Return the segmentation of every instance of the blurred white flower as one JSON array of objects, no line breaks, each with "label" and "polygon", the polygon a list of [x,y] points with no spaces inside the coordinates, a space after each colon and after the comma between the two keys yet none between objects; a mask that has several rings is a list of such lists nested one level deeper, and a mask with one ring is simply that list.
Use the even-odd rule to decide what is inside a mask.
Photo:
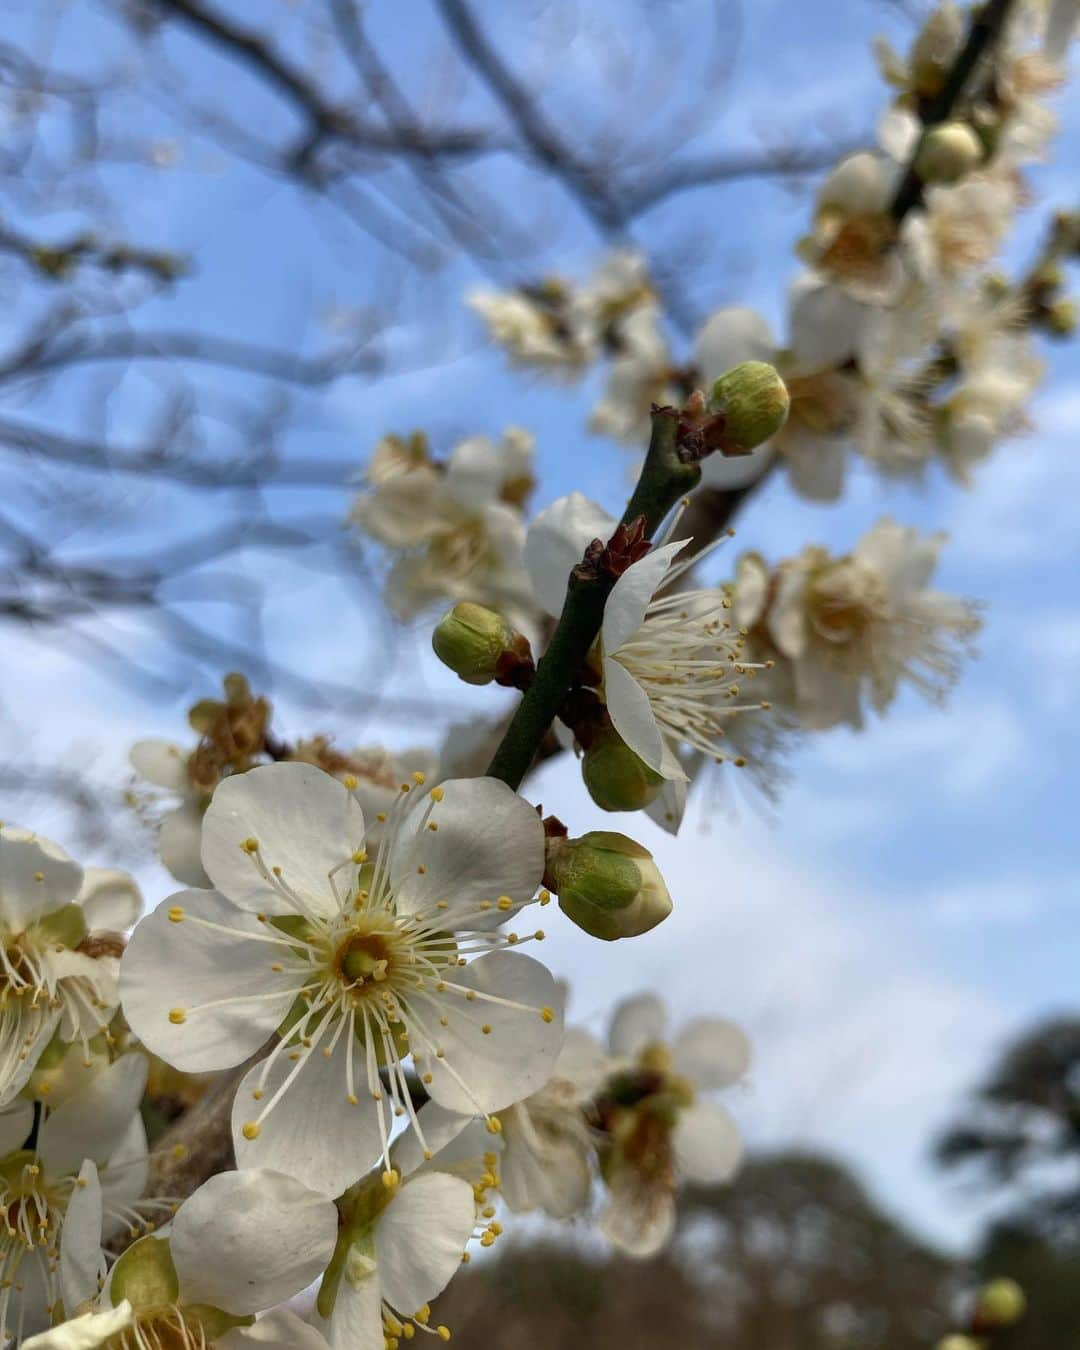
[{"label": "blurred white flower", "polygon": [[610,367],[607,386],[603,398],[592,411],[589,426],[594,432],[644,447],[650,435],[650,410],[653,404],[663,405],[681,402],[679,391],[673,381],[672,358],[661,330],[659,308],[653,303],[636,308],[618,327],[618,342]]},{"label": "blurred white flower", "polygon": [[893,247],[897,228],[888,209],[899,179],[899,168],[891,158],[860,151],[842,160],[819,187],[811,233],[800,241],[797,251],[810,267],[859,302],[889,305],[898,299],[906,279],[902,260]]},{"label": "blurred white flower", "polygon": [[751,1048],[742,1030],[729,1021],[701,1017],[686,1024],[670,1045],[666,1043],[667,1015],[662,1000],[650,993],[630,998],[617,1006],[611,1023],[610,1050],[621,1063],[602,1091],[594,1108],[595,1123],[602,1132],[601,1169],[608,1191],[608,1203],[599,1221],[602,1232],[620,1249],[635,1257],[653,1256],[667,1244],[674,1230],[677,1186],[682,1182],[714,1186],[730,1179],[742,1158],[742,1145],[735,1123],[724,1107],[704,1095],[738,1084],[748,1072]]},{"label": "blurred white flower", "polygon": [[493,779],[453,780],[421,796],[416,784],[403,784],[376,857],[367,860],[363,812],[343,784],[309,765],[282,762],[227,779],[219,786],[204,818],[203,863],[221,893],[189,891],[170,898],[136,927],[123,961],[121,984],[126,1017],[147,1047],[186,1073],[240,1064],[278,1030],[282,1039],[240,1084],[232,1124],[240,1166],[271,1166],[334,1194],[342,1191],[380,1158],[389,1167],[389,1132],[396,1115],[418,1128],[401,1061],[410,1056],[431,1098],[454,1111],[488,1115],[527,1095],[549,1078],[562,1038],[561,1006],[554,980],[543,965],[509,948],[544,934],[494,931],[533,901],[544,869],[543,828],[532,806]]}]

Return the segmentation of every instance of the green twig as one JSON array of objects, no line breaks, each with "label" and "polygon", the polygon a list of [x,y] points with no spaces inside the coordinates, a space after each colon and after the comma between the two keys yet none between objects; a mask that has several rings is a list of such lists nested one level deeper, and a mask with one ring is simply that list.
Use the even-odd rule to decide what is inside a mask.
[{"label": "green twig", "polygon": [[[517,789],[528,770],[544,736],[561,707],[600,630],[605,604],[617,577],[602,568],[578,567],[571,573],[563,609],[553,635],[537,667],[536,672],[488,767],[487,773]],[[683,461],[677,446],[679,419],[672,409],[658,409],[653,414],[650,446],[638,482],[619,523],[624,526],[643,517],[646,537],[651,538],[674,504],[701,480],[700,464]]]}]

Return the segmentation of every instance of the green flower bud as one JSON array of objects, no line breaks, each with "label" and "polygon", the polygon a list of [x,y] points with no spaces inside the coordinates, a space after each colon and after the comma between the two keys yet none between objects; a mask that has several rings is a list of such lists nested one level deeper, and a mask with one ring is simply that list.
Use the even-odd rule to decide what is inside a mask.
[{"label": "green flower bud", "polygon": [[482,606],[468,602],[459,602],[440,621],[433,632],[432,641],[433,649],[440,660],[467,683],[481,685],[491,682],[498,672],[499,657],[514,644],[515,634],[499,614]]},{"label": "green flower bud", "polygon": [[612,728],[606,728],[597,734],[585,752],[582,762],[583,779],[594,802],[605,811],[631,811],[643,809],[654,801],[663,787],[664,779],[641,760]]},{"label": "green flower bud", "polygon": [[955,183],[976,168],[983,159],[983,144],[972,128],[962,121],[949,121],[933,126],[925,132],[919,145],[915,160],[915,169],[921,179],[928,183]]},{"label": "green flower bud", "polygon": [[1049,306],[1046,318],[1047,327],[1054,336],[1063,337],[1070,337],[1076,332],[1078,317],[1078,309],[1076,301],[1069,299],[1060,299]]},{"label": "green flower bud", "polygon": [[979,1290],[976,1300],[976,1320],[982,1328],[996,1328],[1014,1325],[1023,1315],[1026,1308],[1026,1297],[1021,1287],[1015,1280],[1002,1277],[989,1282]]},{"label": "green flower bud", "polygon": [[558,895],[560,908],[574,923],[593,936],[608,941],[640,935],[657,926],[672,910],[672,899],[649,851],[620,833],[594,830],[577,839],[548,839],[546,882]]},{"label": "green flower bud", "polygon": [[762,444],[782,428],[787,419],[790,401],[786,386],[775,368],[765,362],[747,361],[733,367],[718,377],[714,383],[710,403],[710,410],[724,413],[726,419],[724,439],[748,452]]}]

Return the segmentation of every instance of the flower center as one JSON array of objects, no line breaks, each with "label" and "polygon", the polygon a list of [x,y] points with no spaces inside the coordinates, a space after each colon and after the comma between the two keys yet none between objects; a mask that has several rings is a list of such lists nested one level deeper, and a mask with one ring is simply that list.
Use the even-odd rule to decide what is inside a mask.
[{"label": "flower center", "polygon": [[381,932],[369,932],[350,936],[339,949],[334,960],[340,977],[347,988],[352,989],[363,986],[370,981],[375,984],[384,983],[392,972],[393,948],[388,935]]},{"label": "flower center", "polygon": [[808,592],[808,612],[815,631],[828,642],[839,645],[848,645],[860,642],[887,610],[887,598],[880,579],[869,571],[848,560],[827,568],[811,585]]}]

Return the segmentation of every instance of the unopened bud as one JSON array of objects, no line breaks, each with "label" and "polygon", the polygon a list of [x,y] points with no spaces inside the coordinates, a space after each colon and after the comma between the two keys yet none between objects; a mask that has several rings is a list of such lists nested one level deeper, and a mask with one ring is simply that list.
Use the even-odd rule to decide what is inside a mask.
[{"label": "unopened bud", "polygon": [[955,183],[976,168],[983,158],[983,144],[972,128],[962,121],[948,121],[929,128],[923,136],[915,158],[915,169],[921,180],[930,183]]},{"label": "unopened bud", "polygon": [[725,415],[724,439],[747,452],[762,444],[782,428],[787,419],[790,401],[786,386],[776,369],[766,362],[748,361],[732,367],[714,381],[710,403],[711,410]]},{"label": "unopened bud", "polygon": [[598,732],[586,750],[582,762],[583,779],[594,802],[605,811],[631,811],[643,809],[654,801],[663,787],[664,779],[647,765],[622,739],[613,728],[605,728]]},{"label": "unopened bud", "polygon": [[1070,337],[1076,332],[1078,317],[1078,309],[1076,301],[1069,299],[1060,299],[1049,306],[1046,315],[1046,322],[1049,332],[1056,336],[1063,337]]},{"label": "unopened bud", "polygon": [[1014,1325],[1023,1315],[1026,1308],[1026,1298],[1022,1289],[1015,1280],[1003,1277],[990,1281],[979,1290],[976,1298],[975,1321],[980,1329],[999,1328]]},{"label": "unopened bud", "polygon": [[494,611],[470,602],[459,602],[435,626],[432,638],[433,649],[441,661],[467,683],[479,685],[490,683],[499,672],[499,657],[514,644],[515,634],[502,617]]},{"label": "unopened bud", "polygon": [[595,830],[575,839],[548,839],[546,882],[558,895],[560,907],[574,923],[593,936],[608,941],[640,935],[657,926],[671,911],[673,902],[650,852],[623,834]]}]

